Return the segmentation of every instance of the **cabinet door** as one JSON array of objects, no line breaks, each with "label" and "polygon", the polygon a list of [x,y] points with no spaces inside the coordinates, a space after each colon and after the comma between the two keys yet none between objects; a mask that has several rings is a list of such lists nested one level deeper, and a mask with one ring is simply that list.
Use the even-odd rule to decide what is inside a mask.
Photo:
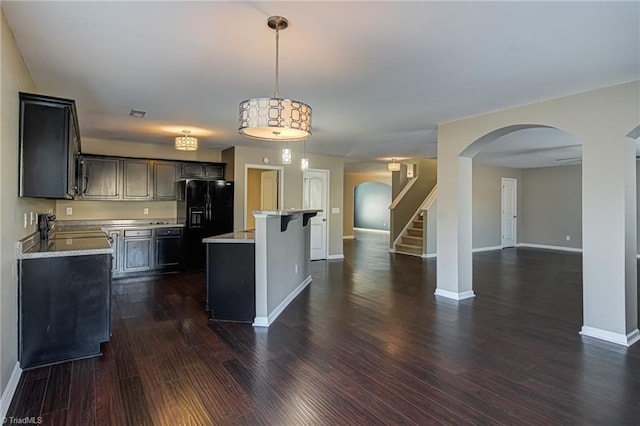
[{"label": "cabinet door", "polygon": [[176,200],[176,182],[178,174],[178,163],[164,162],[154,161],[154,180],[153,178],[154,185],[153,198],[157,200]]},{"label": "cabinet door", "polygon": [[20,175],[19,196],[24,197],[51,198],[56,199],[72,198],[73,192],[74,180],[69,181],[70,173],[74,173],[73,164],[68,161],[74,156],[70,152],[70,123],[73,110],[69,107],[72,101],[60,102],[50,101],[46,98],[28,94],[20,94],[21,105],[20,114]]},{"label": "cabinet door", "polygon": [[89,200],[116,200],[120,198],[120,182],[119,178],[120,174],[121,161],[113,158],[89,157],[82,157],[80,161],[82,171],[81,188],[81,198]]},{"label": "cabinet door", "polygon": [[189,177],[200,178],[205,176],[204,168],[202,163],[181,163],[181,177]]},{"label": "cabinet door", "polygon": [[70,143],[68,151],[68,158],[67,176],[68,192],[73,198],[79,196],[78,178],[77,161],[80,147],[79,144],[79,138],[76,132],[75,118],[72,114],[70,119],[71,123],[69,127],[70,137]]},{"label": "cabinet door", "polygon": [[151,192],[153,188],[151,184],[152,180],[151,166],[150,161],[144,160],[123,160],[123,174],[124,182],[123,199],[134,199],[143,200],[152,198]]},{"label": "cabinet door", "polygon": [[121,231],[117,230],[118,231],[109,231],[108,234],[111,240],[111,245],[113,250],[112,257],[112,272],[117,272],[120,270],[121,260],[122,262],[120,250]]},{"label": "cabinet door", "polygon": [[212,164],[205,164],[204,166],[205,176],[210,179],[224,179],[224,167],[220,165]]},{"label": "cabinet door", "polygon": [[143,271],[152,269],[153,265],[153,258],[152,254],[153,244],[153,238],[126,238],[123,240],[124,254],[123,258],[124,262],[123,267],[123,271],[127,272],[136,271]]},{"label": "cabinet door", "polygon": [[161,269],[173,269],[179,267],[180,265],[182,243],[182,239],[180,235],[174,235],[172,236],[168,235],[162,236],[158,235],[156,238],[156,268]]}]

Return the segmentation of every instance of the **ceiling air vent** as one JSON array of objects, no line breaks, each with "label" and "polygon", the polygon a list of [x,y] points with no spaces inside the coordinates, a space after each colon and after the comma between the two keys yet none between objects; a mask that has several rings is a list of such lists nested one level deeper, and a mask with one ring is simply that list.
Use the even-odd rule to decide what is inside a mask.
[{"label": "ceiling air vent", "polygon": [[146,111],[131,109],[130,113],[129,115],[136,118],[142,118],[146,115]]}]

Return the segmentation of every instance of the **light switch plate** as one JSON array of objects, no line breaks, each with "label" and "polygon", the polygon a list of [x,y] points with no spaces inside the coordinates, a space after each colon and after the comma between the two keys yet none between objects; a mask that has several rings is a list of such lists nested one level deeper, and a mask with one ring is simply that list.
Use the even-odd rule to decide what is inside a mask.
[{"label": "light switch plate", "polygon": [[331,213],[334,214],[339,214],[340,212],[340,208],[336,207],[332,207],[334,208],[331,208]]},{"label": "light switch plate", "polygon": [[66,215],[72,215],[73,213],[73,208],[71,207],[67,207],[66,210]]}]

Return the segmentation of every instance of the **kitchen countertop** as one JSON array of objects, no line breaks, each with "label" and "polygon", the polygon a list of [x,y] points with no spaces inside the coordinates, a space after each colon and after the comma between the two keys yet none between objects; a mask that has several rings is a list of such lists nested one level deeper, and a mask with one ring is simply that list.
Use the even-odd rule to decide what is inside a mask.
[{"label": "kitchen countertop", "polygon": [[254,230],[248,230],[244,231],[240,231],[208,237],[202,240],[203,243],[255,243],[254,236]]},{"label": "kitchen countertop", "polygon": [[52,257],[75,256],[105,254],[112,254],[113,250],[105,233],[100,231],[91,231],[86,233],[78,232],[62,232],[52,233],[49,240],[39,240],[39,233],[35,233],[28,237],[22,240],[18,244],[18,259],[27,259]]},{"label": "kitchen countertop", "polygon": [[136,220],[122,219],[116,220],[68,220],[62,221],[58,220],[54,222],[58,231],[75,230],[112,229],[125,229],[139,228],[148,229],[172,227],[184,227],[184,224],[178,223],[174,220],[170,219],[140,219]]}]

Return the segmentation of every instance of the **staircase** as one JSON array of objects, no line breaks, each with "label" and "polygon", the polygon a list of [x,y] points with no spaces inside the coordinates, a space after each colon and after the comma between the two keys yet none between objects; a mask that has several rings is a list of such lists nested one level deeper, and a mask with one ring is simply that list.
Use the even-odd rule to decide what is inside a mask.
[{"label": "staircase", "polygon": [[402,235],[399,242],[395,244],[395,252],[397,253],[418,256],[422,256],[423,252],[423,232],[424,224],[422,211],[420,211],[413,219],[411,224]]}]

